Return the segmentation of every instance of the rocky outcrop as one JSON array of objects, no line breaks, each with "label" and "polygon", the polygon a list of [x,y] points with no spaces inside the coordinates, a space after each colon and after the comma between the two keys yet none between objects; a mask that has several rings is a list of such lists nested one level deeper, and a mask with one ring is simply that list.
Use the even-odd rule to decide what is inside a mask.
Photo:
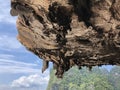
[{"label": "rocky outcrop", "polygon": [[120,63],[120,4],[120,0],[11,0],[11,8],[12,8],[10,12],[12,16],[18,16],[17,23],[18,35],[18,39],[27,49],[31,51],[42,59],[43,59],[43,67],[42,72],[43,72],[48,68],[49,62],[53,62],[53,65],[56,70],[56,74],[58,77],[62,77],[63,73],[68,70],[73,66],[76,65],[80,68],[82,66],[86,66],[90,68],[91,70],[92,66],[93,66],[110,65],[108,64],[115,65],[119,65]]}]

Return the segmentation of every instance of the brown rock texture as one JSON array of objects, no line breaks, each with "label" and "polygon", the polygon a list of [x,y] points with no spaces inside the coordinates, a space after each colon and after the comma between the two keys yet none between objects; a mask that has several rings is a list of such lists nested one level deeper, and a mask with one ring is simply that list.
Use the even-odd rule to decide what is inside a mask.
[{"label": "brown rock texture", "polygon": [[10,12],[12,16],[18,16],[17,23],[18,35],[18,39],[27,49],[31,51],[42,59],[43,59],[43,65],[42,72],[43,72],[48,68],[49,62],[53,62],[53,65],[56,70],[56,73],[57,77],[62,77],[63,73],[68,70],[73,66],[76,65],[80,68],[82,66],[86,66],[90,68],[91,70],[92,66],[110,65],[120,65],[120,0],[11,0],[11,10]]}]

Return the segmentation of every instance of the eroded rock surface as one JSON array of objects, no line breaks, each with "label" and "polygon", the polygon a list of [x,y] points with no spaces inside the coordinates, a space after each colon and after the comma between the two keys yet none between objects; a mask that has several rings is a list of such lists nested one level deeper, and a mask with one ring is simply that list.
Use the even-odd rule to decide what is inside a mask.
[{"label": "eroded rock surface", "polygon": [[62,77],[63,73],[68,70],[73,66],[76,65],[80,68],[82,66],[86,66],[90,68],[90,70],[92,66],[111,65],[120,65],[120,0],[11,0],[11,8],[12,8],[10,12],[12,16],[18,16],[17,23],[18,35],[18,39],[27,49],[31,51],[42,59],[43,59],[43,65],[42,72],[43,72],[48,68],[49,62],[53,62],[53,66],[54,66],[56,70],[56,74],[58,77]]}]

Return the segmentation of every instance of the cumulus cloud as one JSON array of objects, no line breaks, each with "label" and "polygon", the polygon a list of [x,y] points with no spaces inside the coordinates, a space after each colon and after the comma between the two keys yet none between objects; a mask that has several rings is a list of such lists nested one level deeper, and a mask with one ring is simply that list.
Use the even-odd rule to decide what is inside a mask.
[{"label": "cumulus cloud", "polygon": [[11,23],[15,24],[16,21],[14,17],[10,16],[10,12],[9,14],[10,10],[10,0],[5,0],[7,1],[1,0],[0,1],[0,22]]},{"label": "cumulus cloud", "polygon": [[13,49],[11,50],[16,49],[20,49],[22,46],[16,39],[15,37],[11,37],[6,35],[1,35],[0,38],[0,49],[9,50]]},{"label": "cumulus cloud", "polygon": [[24,87],[28,88],[33,87],[38,87],[44,85],[46,86],[48,83],[49,79],[49,75],[43,76],[42,76],[38,74],[34,74],[34,75],[27,76],[23,76],[18,79],[13,81],[12,83],[12,87]]},{"label": "cumulus cloud", "polygon": [[[21,62],[9,59],[4,59],[0,59],[0,74],[13,74],[11,75],[15,74],[13,75],[17,74],[28,75],[30,76],[22,76],[17,79],[13,79],[13,81],[11,81],[11,85],[10,86],[8,85],[1,86],[0,84],[0,90],[46,90],[47,84],[48,84],[49,76],[49,70],[45,71],[42,75],[41,69],[37,68],[39,67],[38,64],[29,63]],[[8,55],[4,55],[2,56],[6,56]],[[9,58],[9,54],[8,57]]]}]

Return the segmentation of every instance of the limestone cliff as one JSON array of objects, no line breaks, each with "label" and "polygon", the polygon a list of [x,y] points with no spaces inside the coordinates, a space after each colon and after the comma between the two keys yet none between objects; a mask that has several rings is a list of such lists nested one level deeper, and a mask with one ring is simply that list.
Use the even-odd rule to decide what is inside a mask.
[{"label": "limestone cliff", "polygon": [[27,49],[31,51],[42,59],[43,59],[43,65],[42,72],[43,72],[48,68],[49,62],[53,62],[53,65],[56,70],[56,74],[58,77],[62,77],[63,73],[68,70],[73,66],[76,65],[80,68],[82,66],[86,66],[90,68],[91,70],[92,66],[93,66],[110,65],[108,64],[115,65],[120,65],[120,0],[11,0],[11,10],[10,12],[12,16],[18,16],[17,23],[18,35],[18,39]]}]

